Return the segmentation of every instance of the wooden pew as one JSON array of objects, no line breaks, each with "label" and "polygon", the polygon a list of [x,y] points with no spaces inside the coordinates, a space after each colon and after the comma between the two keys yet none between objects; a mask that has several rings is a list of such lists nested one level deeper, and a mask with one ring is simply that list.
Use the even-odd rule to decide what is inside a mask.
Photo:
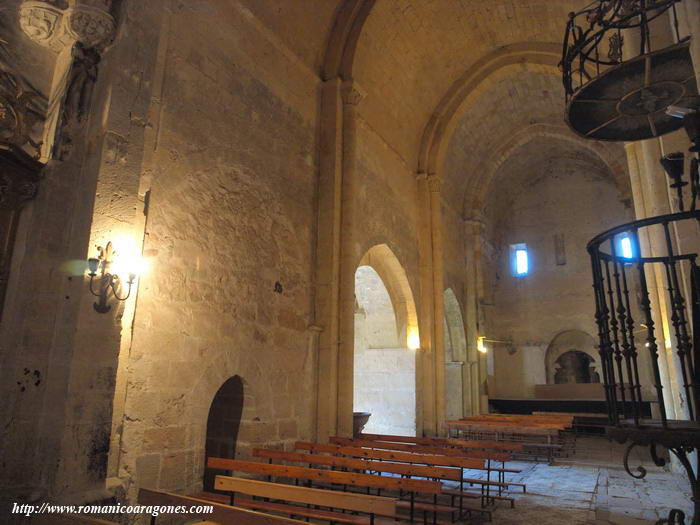
[{"label": "wooden pew", "polygon": [[[493,481],[489,479],[468,478],[464,477],[464,469],[487,470],[482,459],[462,458],[440,455],[416,454],[390,450],[379,450],[328,444],[321,444],[306,442],[295,442],[295,449],[317,452],[385,461],[390,461],[414,464],[460,468],[460,491],[464,491],[464,483],[481,486],[482,493],[489,499],[491,487],[498,489],[498,496],[502,496],[502,491],[510,486],[508,482]],[[527,490],[522,484],[523,492]]]},{"label": "wooden pew", "polygon": [[[493,471],[498,477],[498,482],[505,483],[505,473],[521,473],[520,469],[505,468],[505,462],[512,459],[511,453],[505,452],[483,451],[473,450],[465,451],[447,447],[432,447],[426,446],[376,441],[354,440],[346,438],[336,437],[331,437],[330,441],[336,445],[377,449],[396,450],[404,452],[435,455],[442,455],[459,458],[474,458],[487,460],[486,466],[481,469],[487,471],[487,480],[491,479],[490,475]],[[491,460],[502,462],[501,468],[491,466]],[[512,485],[522,486],[525,493],[526,489],[525,484],[519,483],[508,483]]]},{"label": "wooden pew", "polygon": [[493,450],[511,452],[518,452],[523,450],[524,446],[522,443],[512,443],[495,441],[479,440],[469,440],[471,441],[457,439],[435,438],[404,436],[373,434],[368,434],[362,433],[357,438],[361,440],[402,443],[411,443],[420,445],[435,446],[444,446],[458,448],[485,450]]},{"label": "wooden pew", "polygon": [[502,420],[490,419],[480,416],[481,419],[470,418],[466,421],[462,420],[447,421],[446,425],[452,435],[454,430],[458,434],[464,434],[469,438],[478,440],[486,438],[498,441],[517,441],[525,444],[526,452],[537,451],[543,448],[551,464],[555,454],[565,449],[565,442],[562,431],[566,428],[566,424],[538,423],[520,423],[515,420]]},{"label": "wooden pew", "polygon": [[[365,524],[374,525],[376,515],[397,518],[397,500],[393,498],[313,488],[217,475],[215,479],[215,489],[230,492],[232,499],[237,492],[251,497],[251,499],[236,498],[237,505],[248,507],[254,509],[280,513],[333,522],[361,525]],[[336,509],[344,511],[358,512],[369,515],[369,517],[337,512]],[[252,499],[256,497],[266,499],[262,501]],[[281,503],[268,500],[280,500],[286,503]],[[298,504],[307,505],[307,507],[302,507]],[[326,511],[320,507],[331,509]]]},{"label": "wooden pew", "polygon": [[[187,514],[186,517],[191,519],[200,517],[221,525],[308,525],[307,523],[282,517],[256,512],[246,509],[227,505],[203,499],[160,491],[142,488],[138,495],[138,504],[152,506],[184,506],[189,507],[194,506],[209,505],[213,506],[213,512],[199,515]],[[156,517],[151,516],[151,525],[156,524]],[[76,524],[82,522],[76,521],[70,521]]]},{"label": "wooden pew", "polygon": [[[512,456],[508,452],[504,452],[473,450],[464,451],[442,446],[432,446],[407,444],[378,441],[371,441],[338,437],[331,437],[329,441],[334,444],[340,445],[366,448],[396,450],[406,452],[435,455],[444,455],[465,458],[471,458],[503,462],[511,460]],[[509,472],[519,473],[521,470],[509,470]]]},{"label": "wooden pew", "polygon": [[[399,493],[406,492],[410,495],[410,500],[405,502],[399,502],[399,508],[408,510],[412,520],[416,510],[433,513],[433,521],[436,521],[437,513],[447,513],[451,515],[459,511],[458,508],[437,504],[437,496],[442,494],[442,483],[435,481],[421,480],[402,478],[384,477],[366,474],[281,465],[209,457],[207,461],[207,466],[214,469],[234,471],[268,476],[268,480],[272,477],[307,481],[310,484],[314,483],[328,485],[342,485],[344,491],[349,486],[363,487],[369,493],[370,488],[395,491]],[[433,496],[433,503],[426,503],[416,500],[416,494]]]},{"label": "wooden pew", "polygon": [[573,424],[573,417],[568,415],[558,415],[544,416],[528,415],[506,414],[488,414],[484,415],[461,418],[460,421],[484,422],[487,423],[491,422],[510,423],[525,426],[542,426],[546,427],[550,426],[558,428],[562,430],[567,428],[571,428]]},{"label": "wooden pew", "polygon": [[[346,457],[331,456],[255,448],[252,456],[270,460],[276,460],[325,466],[363,471],[371,471],[381,473],[397,474],[408,477],[422,477],[430,479],[461,482],[461,470],[450,467],[441,467],[358,459]],[[465,491],[454,491],[443,488],[443,493],[453,496],[481,499],[481,509],[489,502],[484,494],[473,493]],[[480,510],[466,502],[460,500],[460,515],[465,509]],[[491,499],[499,499],[508,501],[511,507],[515,506],[513,498],[498,496],[490,496]]]}]

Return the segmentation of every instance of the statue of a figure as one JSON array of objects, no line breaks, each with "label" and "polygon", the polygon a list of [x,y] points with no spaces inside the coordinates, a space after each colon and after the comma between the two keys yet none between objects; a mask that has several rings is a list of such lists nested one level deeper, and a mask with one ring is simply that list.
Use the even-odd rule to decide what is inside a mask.
[{"label": "statue of a figure", "polygon": [[54,146],[54,157],[64,160],[71,148],[70,130],[77,124],[82,123],[88,112],[93,90],[97,77],[100,54],[93,48],[89,48],[77,41],[72,48],[72,63],[68,75],[62,106],[60,119],[58,124]]},{"label": "statue of a figure", "polygon": [[69,73],[63,107],[63,115],[69,123],[74,119],[80,124],[88,110],[93,89],[97,76],[97,66],[100,60],[100,55],[92,48],[87,48],[80,42],[76,42],[72,50],[72,64]]}]

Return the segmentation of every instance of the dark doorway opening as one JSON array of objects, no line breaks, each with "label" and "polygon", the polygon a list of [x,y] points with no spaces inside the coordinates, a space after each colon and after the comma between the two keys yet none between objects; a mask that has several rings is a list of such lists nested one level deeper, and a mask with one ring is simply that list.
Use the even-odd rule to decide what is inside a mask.
[{"label": "dark doorway opening", "polygon": [[594,362],[593,358],[584,352],[574,350],[570,350],[561,355],[555,362],[556,369],[554,379],[556,384],[577,383],[599,383],[600,379],[599,375],[595,370]]},{"label": "dark doorway opening", "polygon": [[[215,395],[210,408],[207,423],[205,454],[205,462],[207,457],[215,457],[235,459],[236,446],[244,400],[244,389],[242,379],[236,375],[227,380],[220,388]],[[214,492],[214,480],[216,475],[227,474],[227,472],[205,468],[203,489],[207,492]]]}]

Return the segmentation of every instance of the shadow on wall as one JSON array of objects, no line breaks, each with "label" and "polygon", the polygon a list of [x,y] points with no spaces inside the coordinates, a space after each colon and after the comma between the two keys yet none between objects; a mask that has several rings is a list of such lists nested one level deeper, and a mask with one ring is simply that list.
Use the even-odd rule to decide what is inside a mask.
[{"label": "shadow on wall", "polygon": [[[235,459],[236,445],[244,402],[244,391],[243,380],[237,375],[228,379],[220,388],[214,396],[210,409],[207,422],[205,453],[205,464],[208,457],[217,457]],[[214,492],[214,479],[216,475],[227,474],[227,472],[209,469],[205,469],[203,484],[205,492]]]},{"label": "shadow on wall", "polygon": [[600,369],[594,338],[587,333],[580,330],[566,330],[554,337],[546,352],[545,360],[547,384],[594,383],[600,383],[599,373]]}]

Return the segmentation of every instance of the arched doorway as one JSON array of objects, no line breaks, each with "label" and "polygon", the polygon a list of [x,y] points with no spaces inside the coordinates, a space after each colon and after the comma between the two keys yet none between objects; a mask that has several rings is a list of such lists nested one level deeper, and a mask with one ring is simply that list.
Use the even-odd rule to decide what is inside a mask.
[{"label": "arched doorway", "polygon": [[[237,437],[239,430],[244,401],[244,388],[242,379],[237,375],[230,378],[219,388],[212,401],[208,416],[205,449],[205,462],[207,457],[215,457],[235,459]],[[217,474],[224,474],[227,472],[204,468],[204,492],[214,492],[214,479]]]},{"label": "arched doorway", "polygon": [[373,248],[363,257],[355,273],[355,310],[353,402],[355,412],[369,412],[373,414],[364,428],[364,432],[405,435],[416,435],[416,351],[420,345],[418,335],[416,309],[405,272],[387,245],[381,245]]}]

